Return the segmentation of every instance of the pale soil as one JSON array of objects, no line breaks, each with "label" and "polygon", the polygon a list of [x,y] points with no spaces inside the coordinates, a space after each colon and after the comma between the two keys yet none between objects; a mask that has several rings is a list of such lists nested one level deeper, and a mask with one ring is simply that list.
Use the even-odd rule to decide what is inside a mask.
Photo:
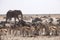
[{"label": "pale soil", "polygon": [[16,36],[18,37],[10,36],[1,36],[2,38],[2,40],[60,40],[60,36],[55,36],[57,37],[53,36],[53,37],[44,36],[32,37],[24,37]]}]

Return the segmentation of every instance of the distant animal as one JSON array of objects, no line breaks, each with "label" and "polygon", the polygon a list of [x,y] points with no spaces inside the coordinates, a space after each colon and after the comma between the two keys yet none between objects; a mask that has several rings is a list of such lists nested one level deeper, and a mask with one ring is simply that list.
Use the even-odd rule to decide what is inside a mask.
[{"label": "distant animal", "polygon": [[33,19],[32,22],[43,21],[41,19],[37,17],[38,18]]},{"label": "distant animal", "polygon": [[32,24],[29,22],[23,21],[25,20],[21,20],[16,24],[19,26],[26,26],[30,27]]},{"label": "distant animal", "polygon": [[45,19],[42,19],[42,23],[46,25],[58,25],[60,23],[60,19],[58,18],[59,19],[55,18],[49,18]]},{"label": "distant animal", "polygon": [[6,15],[6,22],[7,22],[9,18],[10,21],[13,17],[15,20],[15,25],[16,23],[16,17],[19,21],[20,19],[19,19],[21,15],[21,19],[22,21],[23,19],[23,15],[21,11],[22,10],[9,10]]},{"label": "distant animal", "polygon": [[60,19],[55,18],[50,18],[50,20],[49,18],[50,24],[54,25],[58,25],[60,23]]}]

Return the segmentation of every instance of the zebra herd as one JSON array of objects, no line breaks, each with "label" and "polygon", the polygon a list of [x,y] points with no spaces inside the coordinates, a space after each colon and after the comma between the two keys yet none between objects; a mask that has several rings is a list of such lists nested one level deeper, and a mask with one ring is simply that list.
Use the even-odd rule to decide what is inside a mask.
[{"label": "zebra herd", "polygon": [[[45,17],[41,17],[39,18],[39,17],[34,18],[33,19],[31,18],[32,19],[27,22],[28,21],[23,19],[23,16],[21,16],[22,17],[21,20],[19,19],[18,15],[21,15],[17,13],[22,13],[19,10],[12,11],[10,10],[9,12],[7,12],[8,13],[8,15],[6,16],[7,18],[6,18],[6,21],[2,21],[0,22],[0,29],[7,29],[7,31],[6,32],[8,32],[9,31],[10,34],[12,29],[13,30],[13,32],[16,35],[15,31],[18,30],[21,36],[22,35],[22,36],[40,36],[40,35],[44,35],[45,36],[45,35],[49,35],[50,37],[52,35],[56,36],[59,35],[59,28],[60,28],[60,18],[48,17],[45,18]],[[11,22],[11,18],[15,18],[15,22]],[[19,21],[16,21],[16,17]],[[10,19],[10,21],[7,20]],[[12,15],[14,13],[14,15]],[[16,12],[17,14],[15,14]],[[14,15],[16,15],[15,17]],[[10,14],[9,14],[10,13]],[[12,14],[11,14],[12,13]],[[22,14],[21,14],[22,15]]]},{"label": "zebra herd", "polygon": [[[15,25],[13,22],[6,22],[8,23],[2,22],[0,24],[2,25],[0,27],[2,28],[6,28],[4,27],[9,28],[15,30],[20,30],[20,34],[24,36],[25,35],[26,36],[27,35],[31,36],[38,35],[58,35],[58,33],[59,29],[58,31],[60,24],[59,26],[59,21],[60,19],[57,20],[55,19],[56,21],[53,23],[54,22],[50,20],[52,19],[51,18],[47,20],[45,17],[45,20],[43,20],[40,18],[39,18],[32,19],[32,22],[27,22],[23,20],[21,20],[18,22],[16,22],[16,28],[14,25]],[[53,21],[54,19],[54,18],[52,18]],[[9,29],[8,28],[8,30],[9,30]]]}]

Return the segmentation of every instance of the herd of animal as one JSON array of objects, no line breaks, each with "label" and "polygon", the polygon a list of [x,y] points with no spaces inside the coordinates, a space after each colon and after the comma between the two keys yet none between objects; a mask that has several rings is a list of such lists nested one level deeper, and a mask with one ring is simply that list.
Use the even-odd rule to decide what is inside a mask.
[{"label": "herd of animal", "polygon": [[[22,10],[9,10],[6,15],[6,21],[0,21],[0,29],[7,28],[7,32],[9,29],[10,31],[13,30],[19,30],[20,31],[20,35],[27,36],[33,36],[46,35],[50,35],[48,36],[52,35],[56,36],[59,35],[60,29],[59,31],[60,25],[60,18],[56,18],[52,17],[48,16],[50,17],[43,16],[45,17],[40,17],[32,18],[31,16],[31,20],[28,21],[23,19],[23,15],[21,11]],[[14,19],[14,21],[12,23],[11,21],[13,17]],[[16,17],[18,20],[19,21],[16,21]]]}]

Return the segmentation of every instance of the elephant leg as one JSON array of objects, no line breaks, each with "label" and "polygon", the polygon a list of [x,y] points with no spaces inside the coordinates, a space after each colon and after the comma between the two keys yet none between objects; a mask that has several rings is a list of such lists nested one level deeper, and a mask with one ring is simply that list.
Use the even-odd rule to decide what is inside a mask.
[{"label": "elephant leg", "polygon": [[17,18],[19,22],[19,17],[17,17]]},{"label": "elephant leg", "polygon": [[14,25],[16,28],[16,18],[14,18],[15,20],[15,25]]},{"label": "elephant leg", "polygon": [[8,19],[6,16],[6,23]]},{"label": "elephant leg", "polygon": [[23,15],[21,15],[21,20],[23,20]]}]

